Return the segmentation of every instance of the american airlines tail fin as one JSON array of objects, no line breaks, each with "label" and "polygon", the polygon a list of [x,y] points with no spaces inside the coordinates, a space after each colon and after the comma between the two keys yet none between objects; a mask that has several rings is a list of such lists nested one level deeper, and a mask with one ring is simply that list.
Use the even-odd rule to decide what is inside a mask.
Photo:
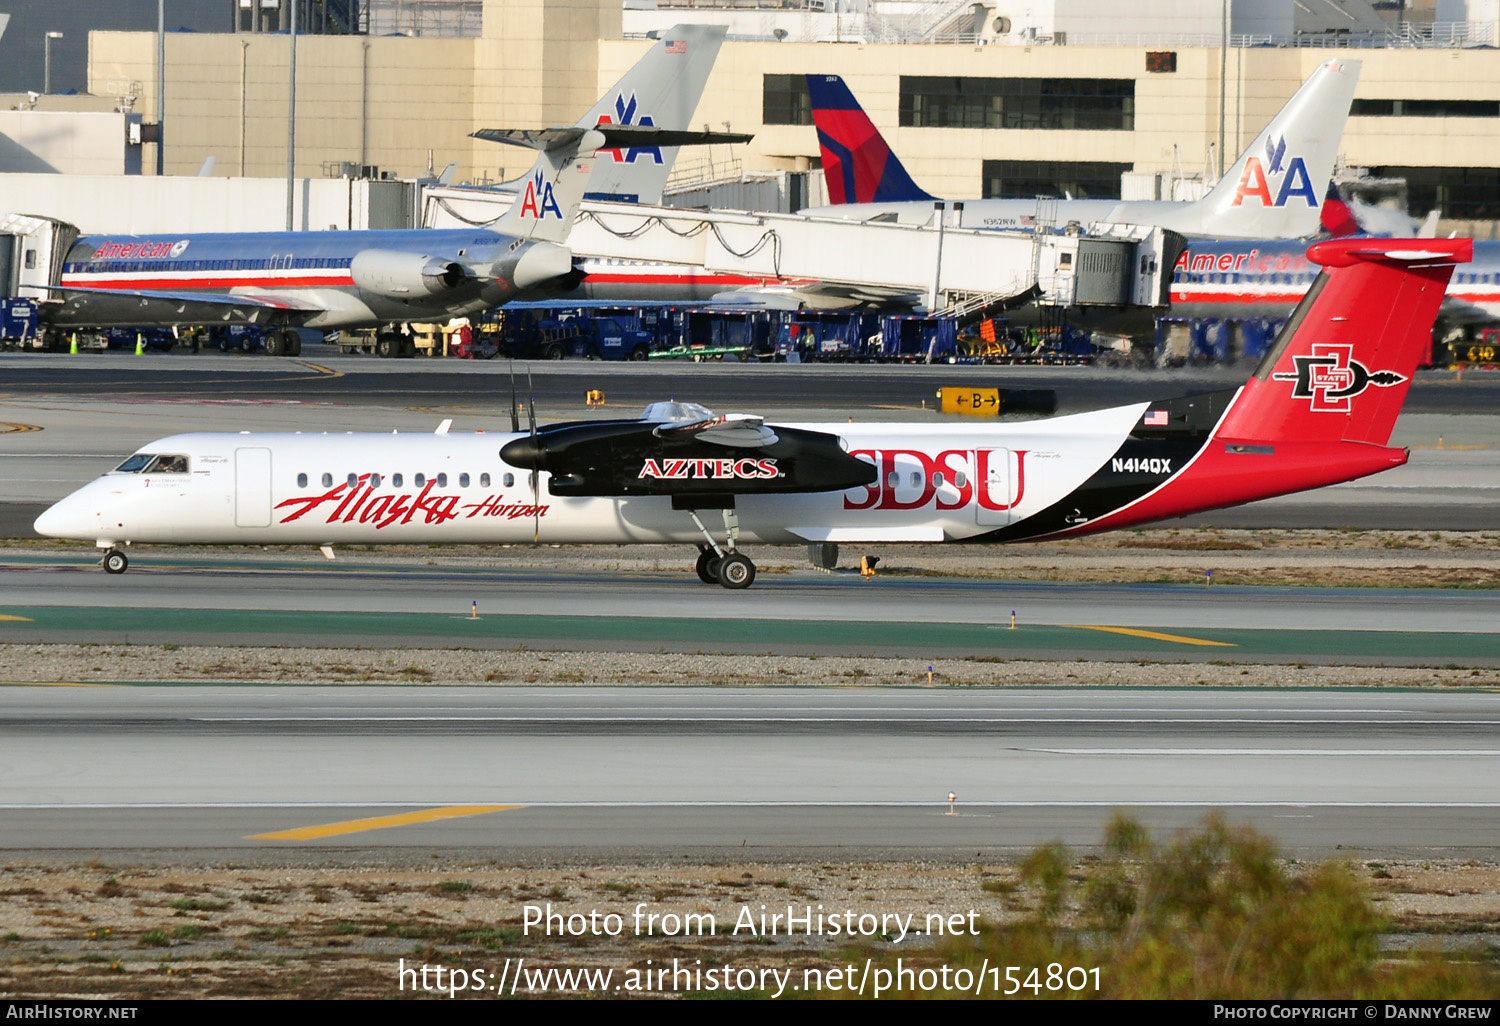
[{"label": "american airlines tail fin", "polygon": [[1327,190],[1361,67],[1360,60],[1335,59],[1321,64],[1208,194],[1197,203],[1199,229],[1203,234],[1227,237],[1270,238],[1301,238],[1310,236],[1319,229],[1321,199]]},{"label": "american airlines tail fin", "polygon": [[[575,125],[586,129],[602,124],[654,126],[665,130],[687,130],[726,33],[726,25],[676,25],[661,35],[647,52]],[[597,155],[594,176],[587,193],[587,198],[660,204],[665,184],[678,152],[677,147],[641,146],[601,149]]]},{"label": "american airlines tail fin", "polygon": [[917,186],[838,75],[807,75],[806,79],[822,158],[829,200],[833,204],[931,200],[935,198]]},{"label": "american airlines tail fin", "polygon": [[595,179],[596,152],[631,150],[636,151],[652,146],[664,149],[692,145],[748,143],[754,136],[738,133],[664,129],[654,126],[601,124],[593,128],[573,127],[547,129],[542,131],[481,129],[470,136],[538,150],[538,158],[526,177],[517,181],[518,194],[510,209],[488,227],[498,232],[520,238],[560,242],[566,239],[582,201]]},{"label": "american airlines tail fin", "polygon": [[486,129],[472,134],[496,142],[533,148],[538,151],[537,160],[526,177],[516,182],[518,192],[512,207],[488,227],[496,232],[522,239],[557,242],[565,241],[572,227],[593,169],[595,150],[606,143],[605,135],[598,130],[570,127],[534,131]]},{"label": "american airlines tail fin", "polygon": [[1319,242],[1308,249],[1308,258],[1325,267],[1292,315],[1216,432],[1219,438],[1271,445],[1281,442],[1358,442],[1386,446],[1415,370],[1432,343],[1431,328],[1455,264],[1472,260],[1472,240],[1400,240],[1365,238]]}]

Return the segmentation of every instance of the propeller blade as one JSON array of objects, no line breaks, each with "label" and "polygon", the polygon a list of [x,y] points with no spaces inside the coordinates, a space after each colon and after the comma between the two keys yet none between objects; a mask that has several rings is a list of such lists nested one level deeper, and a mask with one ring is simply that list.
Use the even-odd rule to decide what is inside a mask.
[{"label": "propeller blade", "polygon": [[511,423],[511,432],[519,434],[518,402],[517,397],[513,360],[509,361],[511,392],[511,403],[510,407]]},{"label": "propeller blade", "polygon": [[528,389],[529,393],[528,412],[529,430],[533,448],[537,455],[535,466],[530,476],[534,527],[533,544],[539,544],[539,477],[542,465],[541,452],[537,445],[537,427],[536,423],[534,387],[530,366],[528,364]]}]

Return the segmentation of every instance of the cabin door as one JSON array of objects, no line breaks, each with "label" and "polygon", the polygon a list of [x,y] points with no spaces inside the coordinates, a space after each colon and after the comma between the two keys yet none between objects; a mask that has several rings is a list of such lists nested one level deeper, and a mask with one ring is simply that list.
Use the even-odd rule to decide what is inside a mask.
[{"label": "cabin door", "polygon": [[236,448],[235,459],[235,522],[238,527],[256,528],[271,526],[271,451],[267,448],[254,447]]}]

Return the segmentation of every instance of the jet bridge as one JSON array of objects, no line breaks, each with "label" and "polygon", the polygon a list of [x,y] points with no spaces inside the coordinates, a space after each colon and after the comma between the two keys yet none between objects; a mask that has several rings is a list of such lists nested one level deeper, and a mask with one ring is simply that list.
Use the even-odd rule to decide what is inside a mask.
[{"label": "jet bridge", "polygon": [[[1181,238],[1162,229],[1114,225],[1059,234],[962,229],[943,223],[918,225],[811,217],[805,215],[674,208],[586,201],[567,243],[589,276],[584,283],[597,299],[701,301],[784,296],[805,307],[876,306],[945,309],[964,298],[979,296],[1001,303],[1011,296],[1035,309],[1094,320],[1124,316],[1149,330],[1151,316],[1167,305],[1171,270]],[[429,188],[424,195],[424,222],[431,228],[489,223],[509,206],[509,195],[462,188]]]}]

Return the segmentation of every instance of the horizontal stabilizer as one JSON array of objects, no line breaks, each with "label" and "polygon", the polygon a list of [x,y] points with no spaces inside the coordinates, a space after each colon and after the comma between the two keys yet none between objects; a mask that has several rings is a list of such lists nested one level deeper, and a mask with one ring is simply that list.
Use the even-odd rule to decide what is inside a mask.
[{"label": "horizontal stabilizer", "polygon": [[602,124],[590,129],[573,127],[539,130],[481,129],[471,133],[471,137],[499,143],[548,150],[577,142],[588,132],[597,132],[603,139],[598,148],[727,144],[748,143],[755,137],[751,134],[724,132],[662,129],[652,126]]}]

